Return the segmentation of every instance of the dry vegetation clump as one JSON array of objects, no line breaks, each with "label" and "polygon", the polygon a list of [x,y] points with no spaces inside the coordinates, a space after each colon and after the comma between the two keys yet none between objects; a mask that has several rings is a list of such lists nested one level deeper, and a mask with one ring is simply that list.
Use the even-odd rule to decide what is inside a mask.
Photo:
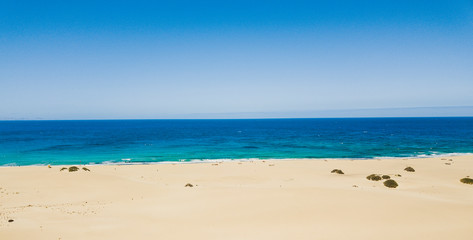
[{"label": "dry vegetation clump", "polygon": [[415,169],[411,167],[406,167],[404,170],[408,172],[415,172]]},{"label": "dry vegetation clump", "polygon": [[66,167],[64,167],[59,170],[61,171],[69,169]]},{"label": "dry vegetation clump", "polygon": [[473,185],[473,179],[471,178],[468,177],[460,179],[460,182],[467,184]]},{"label": "dry vegetation clump", "polygon": [[331,173],[344,174],[344,172],[342,170],[338,169],[333,169],[331,172]]},{"label": "dry vegetation clump", "polygon": [[187,187],[192,187],[194,186],[190,183],[188,183],[184,186]]},{"label": "dry vegetation clump", "polygon": [[70,166],[72,167],[69,167],[68,171],[70,172],[74,172],[79,170],[79,168],[75,166]]},{"label": "dry vegetation clump", "polygon": [[390,176],[388,175],[382,175],[382,179],[390,179]]},{"label": "dry vegetation clump", "polygon": [[91,170],[85,167],[81,168],[85,171],[89,171]]},{"label": "dry vegetation clump", "polygon": [[382,177],[376,174],[372,174],[366,177],[368,180],[375,181],[379,181],[383,178]]},{"label": "dry vegetation clump", "polygon": [[384,182],[384,184],[385,186],[389,188],[394,188],[398,187],[398,185],[396,181],[391,179],[387,180]]}]

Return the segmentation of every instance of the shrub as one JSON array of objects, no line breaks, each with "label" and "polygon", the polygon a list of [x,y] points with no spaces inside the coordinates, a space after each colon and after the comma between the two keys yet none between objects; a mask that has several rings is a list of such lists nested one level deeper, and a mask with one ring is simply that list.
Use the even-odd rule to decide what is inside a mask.
[{"label": "shrub", "polygon": [[473,184],[473,179],[466,177],[468,178],[464,178],[460,179],[461,182],[467,184]]},{"label": "shrub", "polygon": [[89,171],[91,170],[85,167],[81,168],[85,171]]},{"label": "shrub", "polygon": [[60,171],[67,170],[69,168],[64,167],[60,169]]},{"label": "shrub", "polygon": [[398,187],[398,186],[397,182],[391,179],[387,180],[384,182],[384,184],[385,186],[389,188],[394,188]]},{"label": "shrub", "polygon": [[190,183],[188,183],[184,186],[187,187],[192,187],[194,186]]},{"label": "shrub", "polygon": [[404,170],[408,172],[415,172],[415,169],[411,167],[406,167]]},{"label": "shrub", "polygon": [[382,179],[390,179],[390,176],[388,175],[382,175]]},{"label": "shrub", "polygon": [[338,169],[333,169],[331,172],[331,173],[344,174],[344,172],[342,170]]},{"label": "shrub", "polygon": [[70,172],[74,172],[79,170],[79,168],[75,166],[70,166],[72,167],[69,167],[68,171]]},{"label": "shrub", "polygon": [[382,179],[381,176],[380,176],[376,174],[372,174],[366,177],[368,180],[375,181],[380,181]]}]

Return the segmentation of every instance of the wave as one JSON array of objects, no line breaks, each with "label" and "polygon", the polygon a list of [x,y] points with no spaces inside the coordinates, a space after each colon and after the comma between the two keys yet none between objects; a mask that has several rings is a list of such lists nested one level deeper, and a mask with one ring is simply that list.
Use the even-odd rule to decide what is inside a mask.
[{"label": "wave", "polygon": [[20,166],[15,163],[7,163],[2,165],[4,167],[15,167]]},{"label": "wave", "polygon": [[465,153],[459,152],[453,153],[422,153],[403,156],[386,156],[364,157],[355,158],[353,157],[302,157],[287,158],[289,157],[281,158],[274,157],[260,158],[227,158],[205,159],[188,159],[168,160],[158,161],[160,160],[146,161],[138,161],[140,160],[131,161],[131,158],[124,158],[120,160],[110,160],[98,162],[76,163],[57,163],[59,164],[37,163],[28,164],[13,162],[4,164],[0,166],[5,167],[32,166],[41,166],[54,165],[58,166],[65,165],[139,165],[162,164],[181,164],[204,163],[238,162],[243,162],[262,161],[266,160],[277,161],[306,160],[358,160],[389,159],[404,159],[409,158],[413,159],[428,158],[451,157],[458,156],[469,156],[473,154],[469,152]]},{"label": "wave", "polygon": [[441,157],[447,157],[458,156],[473,155],[473,153],[434,153],[430,154],[420,154],[412,156],[414,158],[424,158]]}]

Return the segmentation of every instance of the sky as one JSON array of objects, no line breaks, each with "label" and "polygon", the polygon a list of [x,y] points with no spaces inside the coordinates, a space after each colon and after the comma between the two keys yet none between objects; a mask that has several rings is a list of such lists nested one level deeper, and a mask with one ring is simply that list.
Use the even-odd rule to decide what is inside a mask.
[{"label": "sky", "polygon": [[194,118],[311,117],[336,115],[343,117],[364,111],[362,116],[386,116],[386,111],[391,111],[389,116],[415,116],[417,109],[422,109],[418,115],[447,116],[454,115],[473,116],[473,1],[402,1],[335,1],[178,1],[0,1],[0,119],[93,119]]}]

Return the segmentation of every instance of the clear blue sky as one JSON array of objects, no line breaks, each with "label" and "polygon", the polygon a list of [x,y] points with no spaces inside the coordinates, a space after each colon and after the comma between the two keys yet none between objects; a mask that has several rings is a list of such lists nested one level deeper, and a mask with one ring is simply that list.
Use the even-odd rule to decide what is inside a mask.
[{"label": "clear blue sky", "polygon": [[283,1],[135,1],[0,1],[0,119],[158,118],[195,116],[206,117],[229,113],[261,114],[279,112],[290,116],[292,111],[303,117],[305,112],[381,108],[473,106],[473,1]]}]

